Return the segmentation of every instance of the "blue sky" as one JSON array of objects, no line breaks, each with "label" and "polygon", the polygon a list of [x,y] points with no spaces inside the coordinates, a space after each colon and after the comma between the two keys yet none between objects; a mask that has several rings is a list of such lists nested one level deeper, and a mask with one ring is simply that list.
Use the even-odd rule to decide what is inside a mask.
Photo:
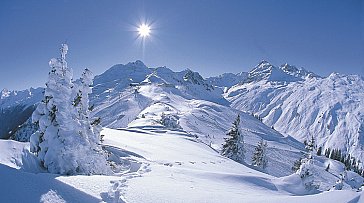
[{"label": "blue sky", "polygon": [[[119,63],[125,63],[141,59],[149,67],[166,66],[174,70],[191,69],[199,72],[206,77],[220,74],[224,72],[235,72],[248,71],[263,59],[267,60],[276,65],[286,63],[302,67],[324,76],[332,72],[364,75],[364,2],[359,0],[338,1],[334,0],[254,0],[250,1],[238,0],[234,1],[192,0],[161,1],[107,0],[48,1],[40,0],[1,0],[0,5],[0,88],[16,89],[43,86],[46,81],[49,69],[48,62],[50,58],[58,57],[60,43],[67,41],[70,47],[68,58],[69,65],[74,69],[75,77],[79,76],[84,67],[88,67],[96,74],[100,74],[113,65]],[[136,40],[137,34],[133,30],[135,26],[144,21],[152,23],[152,36],[146,39],[144,53],[140,41]]]}]

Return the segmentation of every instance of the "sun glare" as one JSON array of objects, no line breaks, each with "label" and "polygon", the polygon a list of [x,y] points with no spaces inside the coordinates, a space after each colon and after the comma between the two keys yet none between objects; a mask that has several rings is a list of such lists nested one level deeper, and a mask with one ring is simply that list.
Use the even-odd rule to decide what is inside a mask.
[{"label": "sun glare", "polygon": [[150,26],[146,24],[143,24],[138,27],[138,32],[139,36],[144,37],[142,38],[147,37],[150,35],[151,30]]}]

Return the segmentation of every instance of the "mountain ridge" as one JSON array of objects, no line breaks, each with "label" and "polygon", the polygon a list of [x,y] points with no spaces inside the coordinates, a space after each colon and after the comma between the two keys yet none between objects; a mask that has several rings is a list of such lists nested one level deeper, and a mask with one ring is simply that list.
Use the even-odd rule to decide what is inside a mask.
[{"label": "mountain ridge", "polygon": [[[363,105],[359,102],[362,97],[361,89],[355,86],[364,87],[364,82],[361,76],[333,73],[326,77],[322,77],[310,71],[286,64],[276,67],[266,61],[262,61],[249,72],[231,73],[226,73],[219,76],[204,78],[197,72],[186,70],[175,72],[166,67],[148,68],[141,60],[124,64],[117,64],[94,78],[93,92],[90,96],[90,103],[96,105],[93,115],[103,117],[104,125],[115,128],[125,127],[140,115],[139,114],[155,102],[153,98],[148,98],[139,93],[141,88],[151,85],[158,86],[161,95],[172,94],[187,100],[203,100],[255,114],[261,117],[266,125],[272,126],[279,131],[303,141],[312,135],[316,135],[319,144],[326,148],[331,147],[339,148],[341,142],[346,144],[344,150],[361,158],[361,147],[364,143],[363,126],[363,118],[357,115],[348,117],[350,122],[340,117],[333,116],[338,111],[343,111],[348,115],[355,111],[359,115],[364,114],[362,108],[354,110]],[[35,105],[40,99],[39,89],[28,101],[19,95],[6,90],[2,91],[2,96],[0,100],[0,108],[6,109],[6,100],[14,104],[24,100],[27,106]],[[339,135],[330,136],[335,133],[336,128],[344,134],[350,133],[354,135],[340,141]],[[344,123],[356,123],[348,131],[344,130]],[[313,109],[309,115],[305,116],[301,106],[307,109]],[[333,99],[329,106],[323,105],[329,97]],[[319,101],[322,106],[317,106],[313,101]],[[325,120],[318,126],[319,119]],[[302,101],[311,105],[303,105]],[[325,86],[330,86],[330,89],[325,89]],[[355,149],[349,144],[356,145]],[[39,100],[34,95],[39,95]],[[23,94],[29,96],[29,92]],[[110,116],[107,112],[113,112]],[[23,124],[17,122],[17,126]],[[327,142],[331,144],[322,145]],[[304,100],[305,95],[308,99]]]}]

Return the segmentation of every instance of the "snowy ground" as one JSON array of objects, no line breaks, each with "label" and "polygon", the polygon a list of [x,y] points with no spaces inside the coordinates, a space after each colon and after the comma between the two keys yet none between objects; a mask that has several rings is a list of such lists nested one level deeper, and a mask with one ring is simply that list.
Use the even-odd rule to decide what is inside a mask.
[{"label": "snowy ground", "polygon": [[364,159],[363,144],[363,137],[364,105],[363,94],[364,81],[360,76],[349,76],[333,73],[329,77],[323,78],[307,78],[305,81],[295,82],[271,80],[270,79],[249,83],[239,84],[232,87],[225,94],[225,98],[231,102],[231,107],[240,110],[254,113],[260,116],[266,125],[273,126],[281,133],[290,135],[302,142],[307,139],[312,135],[315,136],[318,146],[322,146],[324,149],[331,148],[339,149],[344,152],[352,155],[361,160]]},{"label": "snowy ground", "polygon": [[227,202],[264,202],[268,199],[273,202],[360,202],[361,193],[353,190],[323,192],[315,195],[302,195],[307,193],[303,187],[298,176],[294,175],[278,178],[257,171],[221,156],[213,149],[182,131],[172,131],[149,125],[148,130],[137,127],[116,130],[112,129],[106,129],[101,132],[105,135],[104,144],[107,150],[111,152],[115,160],[121,160],[123,172],[115,176],[61,176],[45,173],[36,167],[36,163],[28,152],[29,144],[4,140],[0,140],[0,145],[2,152],[0,159],[0,202],[117,202],[116,198],[120,202]]},{"label": "snowy ground", "polygon": [[[96,78],[91,101],[95,104],[94,115],[102,118],[103,125],[109,127],[103,130],[104,139],[103,146],[110,154],[110,159],[114,161],[115,176],[61,176],[47,173],[41,169],[33,154],[29,153],[29,144],[6,140],[0,140],[0,202],[214,202],[286,202],[364,202],[360,187],[364,179],[352,172],[348,172],[342,191],[331,191],[336,182],[344,171],[344,164],[319,156],[314,157],[315,170],[313,172],[318,190],[306,190],[300,178],[291,172],[292,163],[302,156],[303,144],[287,135],[283,135],[252,116],[239,110],[249,110],[235,106],[241,101],[251,102],[252,95],[247,99],[233,98],[246,90],[247,86],[236,86],[227,91],[224,99],[221,88],[213,88],[196,73],[190,71],[174,72],[166,68],[149,69],[139,61],[125,65],[117,65]],[[241,117],[241,126],[246,148],[246,163],[241,165],[218,154],[226,132],[239,113]],[[268,142],[267,156],[269,166],[264,170],[251,166],[251,156],[255,146],[261,138]],[[249,93],[254,94],[255,87],[251,87]],[[258,98],[266,98],[263,91]],[[304,132],[294,128],[296,132]],[[329,163],[330,169],[325,171]],[[233,109],[228,100],[232,103]]]},{"label": "snowy ground", "polygon": [[[158,132],[160,128],[166,127],[170,129],[186,131],[192,136],[197,137],[202,142],[219,151],[227,131],[238,114],[240,114],[242,121],[242,131],[245,137],[247,156],[247,162],[249,163],[255,146],[261,138],[268,141],[268,151],[271,161],[266,171],[269,174],[279,177],[291,174],[291,168],[293,164],[301,155],[300,150],[304,149],[303,144],[289,136],[284,136],[279,133],[252,116],[224,105],[215,102],[198,99],[192,99],[186,94],[193,91],[202,95],[207,94],[205,90],[201,90],[199,86],[190,86],[189,91],[185,91],[174,87],[166,87],[162,85],[155,85],[151,84],[140,86],[138,93],[134,93],[134,88],[126,88],[119,94],[111,96],[109,101],[102,100],[102,103],[97,103],[95,110],[96,116],[100,116],[107,126],[111,128],[120,128],[117,126],[132,127],[141,127],[145,129],[149,126],[153,127],[152,131]],[[160,122],[163,114],[170,116],[176,121],[170,121],[169,126],[163,126]]]}]

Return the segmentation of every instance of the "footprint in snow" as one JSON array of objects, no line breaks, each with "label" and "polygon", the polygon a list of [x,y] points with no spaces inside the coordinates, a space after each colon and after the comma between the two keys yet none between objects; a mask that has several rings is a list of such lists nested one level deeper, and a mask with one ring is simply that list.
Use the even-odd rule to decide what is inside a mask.
[{"label": "footprint in snow", "polygon": [[178,162],[174,162],[178,165],[182,165],[182,162],[176,161]]},{"label": "footprint in snow", "polygon": [[164,163],[163,165],[171,167],[174,165],[171,163]]},{"label": "footprint in snow", "polygon": [[112,181],[110,181],[111,185],[109,188],[108,192],[101,193],[100,195],[103,201],[107,203],[124,203],[126,202],[123,196],[124,194],[125,196],[124,189],[122,188],[126,187],[126,179],[122,179],[124,180]]}]

